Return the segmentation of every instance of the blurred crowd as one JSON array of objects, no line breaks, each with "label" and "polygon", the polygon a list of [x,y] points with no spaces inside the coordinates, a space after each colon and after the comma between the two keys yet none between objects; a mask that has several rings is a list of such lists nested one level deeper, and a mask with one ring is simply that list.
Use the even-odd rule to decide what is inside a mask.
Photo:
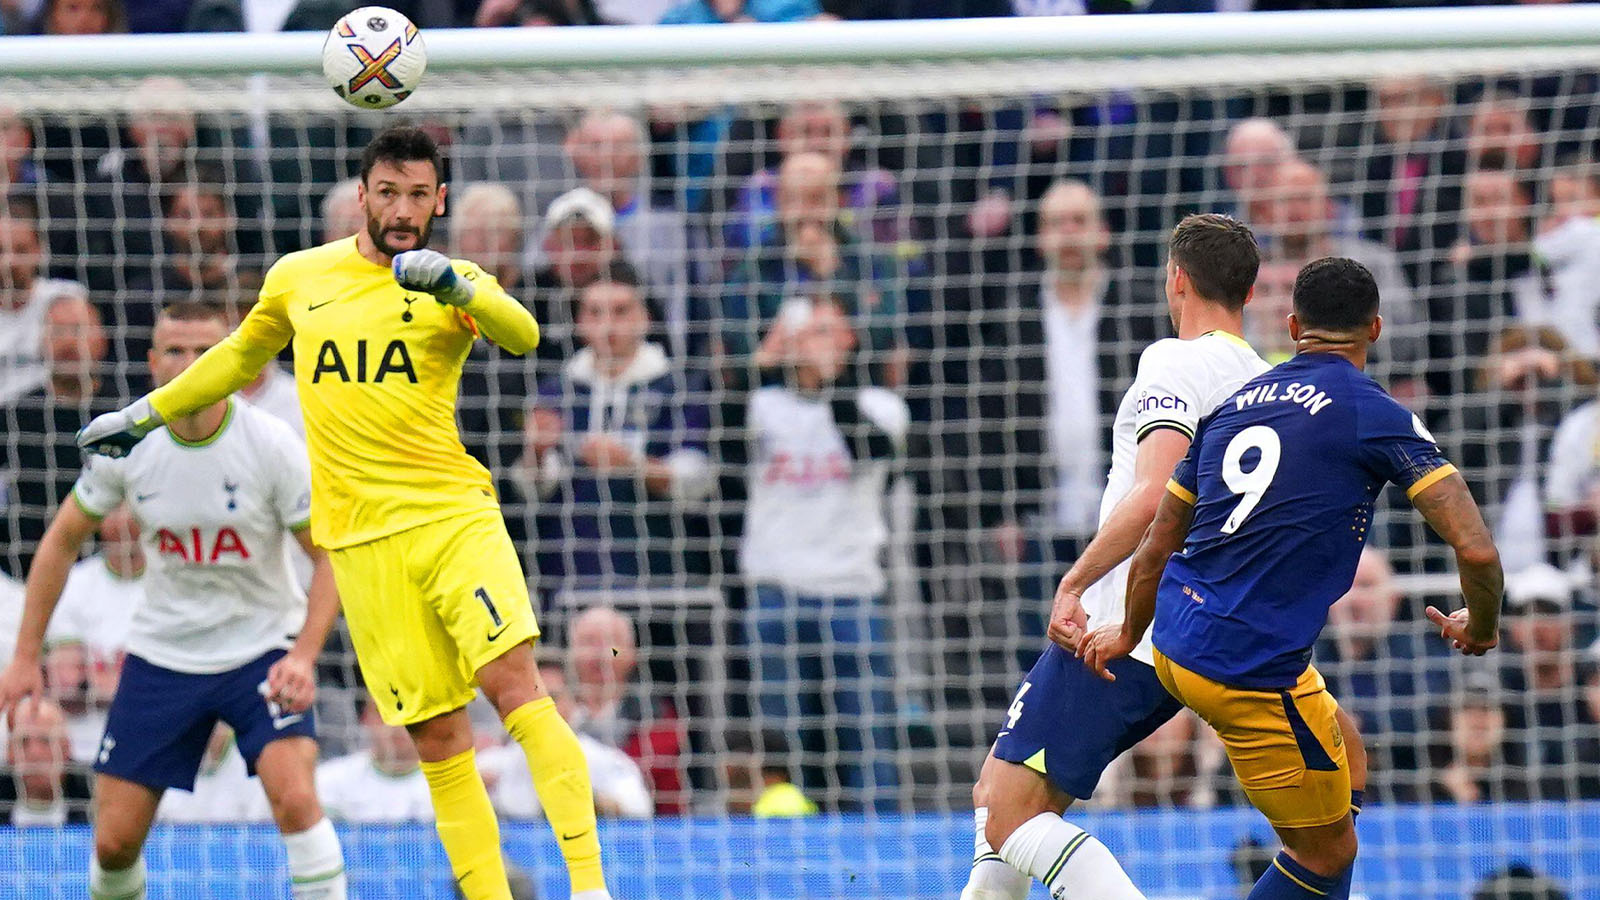
[{"label": "blurred crowd", "polygon": [[[1245,336],[1272,362],[1293,352],[1283,323],[1295,271],[1321,255],[1353,256],[1378,275],[1386,324],[1374,373],[1436,433],[1488,509],[1512,577],[1503,651],[1471,670],[1452,660],[1419,616],[1423,603],[1449,601],[1441,550],[1399,499],[1387,497],[1354,590],[1336,608],[1316,661],[1373,748],[1373,798],[1390,803],[1600,797],[1600,659],[1595,648],[1600,469],[1600,170],[1595,161],[1596,76],[1566,70],[1457,83],[1410,76],[1305,89],[841,105],[820,100],[757,108],[468,112],[421,122],[447,146],[451,196],[433,242],[479,263],[536,312],[545,340],[526,360],[480,346],[468,360],[459,412],[465,445],[493,471],[546,623],[546,680],[585,741],[601,809],[613,815],[929,808],[960,805],[1012,686],[1040,647],[1053,584],[1094,531],[1108,458],[1108,425],[1145,345],[1170,333],[1162,285],[1164,233],[1186,212],[1228,211],[1254,228],[1264,257]],[[32,552],[80,467],[72,435],[90,417],[143,393],[150,323],[162,303],[202,298],[243,316],[271,259],[366,227],[349,176],[367,126],[326,116],[208,114],[192,86],[157,77],[140,85],[125,117],[52,117],[0,105],[0,568],[0,659],[7,653]],[[107,517],[96,554],[76,567],[50,635],[49,697],[17,722],[0,779],[0,822],[77,817],[144,564],[131,516]],[[426,816],[426,791],[408,746],[368,711],[345,637],[336,633],[323,665],[324,802],[345,818]],[[1181,717],[1131,753],[1100,792],[1106,804],[1193,806],[1234,802],[1216,745],[1197,722]],[[169,818],[249,818],[265,811],[225,733],[218,732],[197,793],[169,797]],[[483,768],[506,815],[536,815],[538,802],[491,716],[483,717]],[[270,366],[242,395],[299,427],[292,376]],[[52,0],[19,16],[125,25],[112,0]],[[169,24],[226,8],[252,22],[258,3],[140,3]],[[505,23],[547,5],[490,2],[461,14]],[[695,3],[656,11],[691,21],[741,4]],[[797,2],[747,5],[808,15],[819,10]]]},{"label": "blurred crowd", "polygon": [[[1162,13],[1242,12],[1253,10],[1358,9],[1393,7],[1489,5],[1475,2],[1440,3],[1423,0],[387,0],[387,4],[423,28],[715,24],[719,23],[921,19]],[[0,7],[0,34],[82,35],[128,33],[322,31],[342,15],[365,4],[349,0],[25,0],[6,0]]]}]

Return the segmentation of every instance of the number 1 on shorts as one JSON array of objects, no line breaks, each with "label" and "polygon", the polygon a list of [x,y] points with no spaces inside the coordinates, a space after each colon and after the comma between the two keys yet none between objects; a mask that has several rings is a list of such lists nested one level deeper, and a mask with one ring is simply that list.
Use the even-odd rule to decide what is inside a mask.
[{"label": "number 1 on shorts", "polygon": [[491,617],[493,624],[497,629],[503,624],[501,618],[493,602],[485,588],[480,586],[474,591],[474,596],[482,602],[486,607]]}]

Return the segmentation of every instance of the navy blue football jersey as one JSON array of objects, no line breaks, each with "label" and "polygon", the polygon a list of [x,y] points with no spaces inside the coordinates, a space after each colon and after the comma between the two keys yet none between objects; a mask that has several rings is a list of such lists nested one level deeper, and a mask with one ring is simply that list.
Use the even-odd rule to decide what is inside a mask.
[{"label": "navy blue football jersey", "polygon": [[1386,483],[1395,482],[1414,495],[1455,471],[1420,421],[1348,360],[1328,352],[1296,355],[1249,382],[1202,421],[1188,453],[1173,474],[1168,490],[1195,505],[1193,522],[1183,550],[1171,556],[1159,585],[1153,638],[1156,649],[1179,665],[1219,682],[1245,688],[1278,689],[1293,685],[1309,663],[1312,645],[1325,624],[1329,607],[1349,589],[1369,530],[1375,501]]}]

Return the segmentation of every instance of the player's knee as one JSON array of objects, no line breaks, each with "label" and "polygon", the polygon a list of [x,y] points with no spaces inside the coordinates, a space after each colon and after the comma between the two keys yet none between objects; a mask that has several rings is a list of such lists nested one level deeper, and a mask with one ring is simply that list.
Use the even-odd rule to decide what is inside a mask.
[{"label": "player's knee", "polygon": [[473,748],[473,738],[470,721],[464,710],[457,710],[426,721],[406,726],[420,757],[423,761],[440,762]]},{"label": "player's knee", "polygon": [[484,694],[503,717],[521,706],[539,699],[547,694],[539,677],[536,658],[529,643],[525,642],[481,667],[476,674]]},{"label": "player's knee", "polygon": [[1353,864],[1357,856],[1358,840],[1352,820],[1348,816],[1339,825],[1326,828],[1308,829],[1291,841],[1286,834],[1285,845],[1298,862],[1319,874],[1330,876],[1341,874]]},{"label": "player's knee", "polygon": [[985,827],[985,839],[993,850],[997,852],[1017,829],[1038,813],[1023,810],[1018,804],[1001,801],[988,807],[989,811]]},{"label": "player's knee", "polygon": [[294,834],[307,830],[321,820],[322,812],[318,798],[312,785],[306,784],[281,788],[268,798],[274,820],[282,834]]},{"label": "player's knee", "polygon": [[110,871],[124,870],[134,865],[139,859],[142,849],[142,842],[129,835],[121,835],[99,828],[94,835],[94,849],[98,863],[102,869]]}]

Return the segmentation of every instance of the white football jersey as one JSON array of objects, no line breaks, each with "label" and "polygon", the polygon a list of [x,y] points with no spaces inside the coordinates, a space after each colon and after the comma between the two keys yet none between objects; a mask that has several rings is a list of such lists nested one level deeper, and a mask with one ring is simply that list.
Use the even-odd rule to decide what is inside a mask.
[{"label": "white football jersey", "polygon": [[322,763],[316,769],[316,783],[318,796],[329,818],[336,821],[372,823],[433,820],[434,814],[429,787],[419,766],[402,775],[391,775],[378,770],[368,752],[358,752]]},{"label": "white football jersey", "polygon": [[227,417],[213,438],[194,444],[181,441],[165,427],[152,432],[123,459],[91,457],[73,490],[78,503],[89,513],[103,516],[126,500],[139,522],[147,564],[144,603],[134,613],[126,651],[162,668],[197,674],[215,673],[242,666],[272,649],[289,647],[305,619],[306,598],[290,571],[290,532],[308,527],[310,515],[310,476],[305,447],[287,424],[245,403],[230,401]]},{"label": "white football jersey", "polygon": [[[1151,344],[1141,355],[1135,379],[1119,405],[1112,432],[1112,459],[1098,519],[1102,527],[1117,504],[1132,491],[1134,483],[1138,440],[1155,430],[1169,427],[1192,439],[1199,421],[1250,380],[1271,367],[1240,337],[1215,330],[1192,340],[1164,339]],[[1129,565],[1126,559],[1085,591],[1081,600],[1091,629],[1123,622]],[[1131,655],[1149,665],[1153,661],[1149,631]]]},{"label": "white football jersey", "polygon": [[[741,571],[752,580],[780,585],[809,595],[866,597],[883,593],[887,582],[881,558],[888,535],[884,500],[890,462],[854,460],[825,400],[807,398],[785,388],[769,387],[756,390],[749,401],[749,431],[754,445],[748,480],[749,498],[740,555]],[[862,416],[889,434],[898,445],[903,442],[911,419],[905,401],[885,389],[868,387],[860,391],[858,403]]]}]

